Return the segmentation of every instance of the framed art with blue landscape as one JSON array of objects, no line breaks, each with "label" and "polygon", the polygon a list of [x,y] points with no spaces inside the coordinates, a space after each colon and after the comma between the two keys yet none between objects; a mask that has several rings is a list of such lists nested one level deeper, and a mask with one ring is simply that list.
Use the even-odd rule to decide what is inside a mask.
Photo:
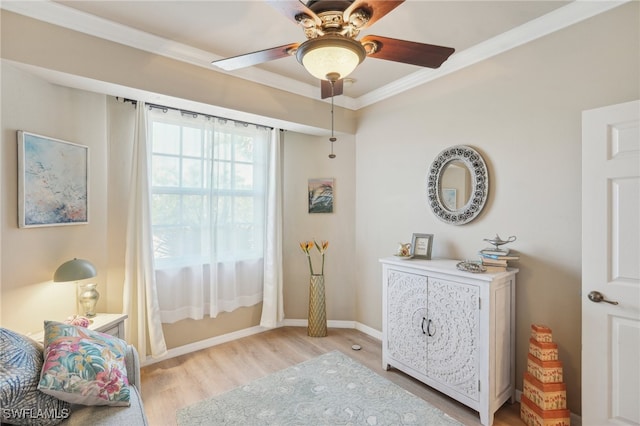
[{"label": "framed art with blue landscape", "polygon": [[73,143],[23,131],[18,131],[18,224],[20,228],[65,225],[88,224],[88,182],[89,166],[88,147]]},{"label": "framed art with blue landscape", "polygon": [[308,179],[308,213],[333,213],[334,201],[334,178],[317,178],[317,179]]}]

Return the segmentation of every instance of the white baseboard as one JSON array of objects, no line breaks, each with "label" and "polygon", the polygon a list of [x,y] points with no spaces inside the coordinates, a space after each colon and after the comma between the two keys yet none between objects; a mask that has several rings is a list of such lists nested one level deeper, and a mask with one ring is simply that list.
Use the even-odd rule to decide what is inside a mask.
[{"label": "white baseboard", "polygon": [[[211,347],[241,338],[257,334],[269,330],[269,328],[259,326],[256,326],[203,340],[167,350],[167,355],[155,358],[148,356],[141,360],[141,366],[147,366],[162,361],[193,352]],[[354,321],[328,320],[326,325],[330,328],[347,328],[356,329],[381,341],[381,332],[360,323]],[[308,323],[307,319],[284,319],[277,327],[287,326],[302,327],[307,327]]]},{"label": "white baseboard", "polygon": [[[326,325],[330,328],[344,328],[355,329],[364,333],[378,340],[382,340],[382,332],[356,321],[328,320]],[[307,327],[308,323],[307,319],[285,319],[281,325],[284,326],[290,326]]]},{"label": "white baseboard", "polygon": [[241,338],[261,333],[270,329],[259,326],[256,326],[203,340],[174,348],[168,350],[166,355],[155,358],[148,356],[145,359],[141,360],[141,366],[147,366],[162,361],[186,354],[211,347]]},{"label": "white baseboard", "polygon": [[376,339],[381,341],[382,339],[382,332],[377,330],[358,322],[355,323],[355,328],[360,331]]},{"label": "white baseboard", "polygon": [[[356,322],[352,321],[334,320],[327,320],[327,327],[332,328],[356,328]],[[288,326],[303,327],[307,327],[308,323],[308,319],[286,319],[278,326]]]}]

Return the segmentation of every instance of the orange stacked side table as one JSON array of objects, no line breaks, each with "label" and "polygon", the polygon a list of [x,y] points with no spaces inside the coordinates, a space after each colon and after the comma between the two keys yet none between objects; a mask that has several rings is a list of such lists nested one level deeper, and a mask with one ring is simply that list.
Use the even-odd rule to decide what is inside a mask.
[{"label": "orange stacked side table", "polygon": [[520,412],[521,418],[528,426],[570,426],[570,413],[566,406],[566,386],[563,381],[563,370],[562,363],[558,358],[557,344],[553,342],[551,329],[545,326],[533,324],[531,328],[531,334],[527,364],[527,371],[524,375],[523,393],[521,397],[521,408]]}]

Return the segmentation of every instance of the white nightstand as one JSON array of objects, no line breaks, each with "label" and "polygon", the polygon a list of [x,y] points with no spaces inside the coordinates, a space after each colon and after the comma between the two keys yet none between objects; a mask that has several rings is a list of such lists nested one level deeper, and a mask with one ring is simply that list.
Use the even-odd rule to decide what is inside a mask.
[{"label": "white nightstand", "polygon": [[[124,340],[124,321],[128,316],[125,314],[97,313],[95,317],[90,318],[91,323],[88,327],[89,329],[109,334]],[[41,343],[44,341],[44,330],[37,333],[30,334],[29,337]]]}]

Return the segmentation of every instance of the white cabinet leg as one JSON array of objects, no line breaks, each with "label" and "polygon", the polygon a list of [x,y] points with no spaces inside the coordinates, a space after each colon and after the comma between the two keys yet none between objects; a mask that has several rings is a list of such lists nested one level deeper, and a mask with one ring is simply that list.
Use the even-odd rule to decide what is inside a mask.
[{"label": "white cabinet leg", "polygon": [[484,410],[480,412],[480,420],[482,425],[485,426],[491,426],[493,422],[494,418],[494,413],[490,413],[489,411],[484,411]]}]

